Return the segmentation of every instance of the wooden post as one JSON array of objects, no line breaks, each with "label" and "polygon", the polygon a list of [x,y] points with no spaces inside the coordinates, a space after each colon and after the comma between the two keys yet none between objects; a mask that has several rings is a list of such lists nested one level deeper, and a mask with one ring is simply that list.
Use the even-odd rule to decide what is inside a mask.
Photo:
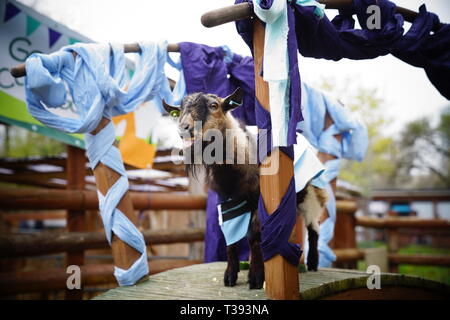
[{"label": "wooden post", "polygon": [[[292,265],[280,255],[277,255],[265,262],[265,288],[268,299],[287,299],[292,300],[299,299],[299,275],[297,267]],[[294,172],[292,160],[286,155],[278,149],[274,149],[261,166],[269,167],[271,163],[278,162],[279,166],[279,170],[277,174],[271,175],[261,175],[260,180],[260,187],[265,207],[269,214],[273,213],[276,209],[285,193],[293,176]],[[255,18],[254,26],[253,41],[256,97],[264,109],[270,111],[268,82],[267,84],[260,75],[264,53],[264,44],[265,30],[261,22]]]},{"label": "wooden post", "polygon": [[[117,237],[113,235],[112,242],[112,251],[114,263],[117,267],[124,269],[129,269],[136,260],[140,257],[140,253]],[[107,166],[100,162],[93,170],[98,191],[99,190],[103,195],[106,195],[108,191],[120,177],[119,174]],[[125,214],[130,221],[137,226],[137,215],[134,210],[129,191],[127,191],[118,204],[118,209]],[[95,135],[103,129],[111,121],[106,118],[103,118],[95,130],[91,134]]]},{"label": "wooden post", "polygon": [[[66,173],[67,181],[67,190],[83,190],[85,186],[86,160],[84,152],[82,149],[68,145],[67,148]],[[85,210],[67,210],[67,232],[85,231]],[[84,251],[68,251],[66,254],[66,266],[76,265],[81,267],[84,263]],[[70,290],[68,288],[65,293],[65,298],[69,300],[82,299],[83,295],[83,290],[75,289]]]},{"label": "wooden post", "polygon": [[[398,229],[396,228],[389,228],[387,234],[388,232],[388,253],[390,254],[396,254],[399,248],[399,238]],[[389,265],[389,268],[390,272],[397,273],[398,271],[398,264],[392,261],[388,261]]]},{"label": "wooden post", "polygon": [[[356,249],[356,221],[355,214],[356,210],[352,212],[339,210],[337,208],[336,215],[336,222],[334,231],[333,244],[333,249]],[[335,263],[336,267],[341,268],[356,269],[357,260],[349,261]]]}]

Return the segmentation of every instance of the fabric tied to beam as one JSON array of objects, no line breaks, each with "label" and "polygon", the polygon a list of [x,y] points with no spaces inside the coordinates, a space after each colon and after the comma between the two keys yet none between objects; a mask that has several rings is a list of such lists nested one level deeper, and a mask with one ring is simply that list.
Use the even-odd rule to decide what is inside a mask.
[{"label": "fabric tied to beam", "polygon": [[[450,99],[450,51],[446,48],[450,47],[450,25],[439,22],[438,16],[433,13],[427,12],[425,4],[419,8],[419,14],[408,31],[404,34],[404,20],[401,14],[396,13],[396,6],[393,2],[386,0],[353,0],[351,7],[341,11],[331,22],[325,15],[321,18],[316,15],[316,7],[312,6],[295,5],[295,25],[299,51],[304,57],[322,58],[336,61],[346,58],[357,60],[364,59],[371,59],[391,53],[398,58],[411,65],[424,69],[430,81],[445,98]],[[369,28],[367,24],[370,14],[367,10],[370,5],[375,5],[380,8],[381,22],[380,28]],[[355,28],[354,13],[357,16],[361,29]]]},{"label": "fabric tied to beam", "polygon": [[[297,133],[297,137],[296,144],[290,147],[280,147],[280,150],[290,157],[293,161],[294,169],[294,175],[285,194],[282,199],[277,209],[270,215],[267,212],[261,195],[259,201],[258,208],[258,212],[261,223],[261,232],[262,240],[261,245],[264,261],[268,260],[279,253],[292,264],[297,265],[302,252],[299,245],[288,242],[296,221],[297,201],[296,193],[304,189],[307,183],[319,179],[325,171],[324,167],[313,151],[310,144],[301,133]],[[256,112],[258,128],[264,130],[259,130],[258,137],[258,144],[260,148],[263,144],[267,143],[267,151],[272,150],[271,141],[271,121],[269,113],[256,100]],[[263,158],[258,160],[262,162]]]},{"label": "fabric tied to beam", "polygon": [[271,108],[272,138],[274,147],[283,146],[287,146],[287,133],[289,118],[289,82],[288,71],[289,73],[287,42],[289,27],[288,28],[287,7],[286,0],[276,0],[272,1],[256,0],[254,7],[254,11],[260,20],[266,23],[263,65],[263,79],[268,82],[269,90],[269,99]]},{"label": "fabric tied to beam", "polygon": [[[165,101],[168,103],[172,105],[180,105],[182,100],[187,94],[186,83],[182,65],[181,61],[181,57],[178,61],[174,61],[171,57],[168,51],[167,54],[167,63],[180,72],[179,77],[177,82],[176,83],[171,96],[171,101]],[[161,111],[162,113],[162,108]]]},{"label": "fabric tied to beam", "polygon": [[419,7],[419,14],[408,31],[396,44],[392,51],[392,54],[403,61],[411,65],[418,67],[423,68],[431,82],[442,95],[450,100],[450,24],[440,24],[439,17],[435,14],[427,11],[425,4]]},{"label": "fabric tied to beam", "polygon": [[226,46],[218,47],[211,47],[206,45],[189,42],[181,42],[179,45],[184,76],[185,78],[187,94],[198,92],[202,92],[215,94],[219,96],[224,97],[232,93],[240,86],[244,92],[243,104],[232,111],[232,115],[248,125],[256,125],[254,108],[255,90],[254,80],[253,61],[252,57],[243,57],[230,51]]},{"label": "fabric tied to beam", "polygon": [[[294,165],[295,187],[295,191],[299,192],[304,189],[311,180],[315,181],[319,181],[320,177],[325,170],[325,168],[322,163],[318,158],[310,143],[306,139],[301,133],[297,133],[297,143],[293,146],[294,154]],[[325,188],[324,184],[316,183],[314,185],[320,188]]]},{"label": "fabric tied to beam", "polygon": [[115,266],[114,270],[114,274],[120,286],[125,286],[132,285],[144,276],[148,274],[148,266],[145,241],[142,234],[136,227],[117,207],[120,201],[129,188],[128,181],[119,150],[113,144],[115,140],[115,134],[112,122],[95,135],[86,133],[85,136],[87,155],[93,170],[100,162],[109,167],[121,176],[108,191],[105,196],[98,190],[99,207],[107,239],[111,246],[111,243],[113,234],[129,245],[141,254],[138,260],[136,260],[130,268],[126,270]]},{"label": "fabric tied to beam", "polygon": [[[320,224],[319,242],[318,246],[319,250],[319,267],[330,267],[332,263],[336,258],[328,244],[333,237],[334,227],[336,220],[336,202],[330,182],[338,176],[340,165],[340,158],[345,158],[360,161],[364,158],[368,145],[368,136],[367,129],[362,121],[353,115],[339,103],[333,100],[322,93],[303,83],[302,84],[302,102],[304,121],[298,124],[298,128],[310,143],[321,152],[330,154],[338,158],[325,163],[326,171],[318,177],[312,180],[312,184],[318,187],[326,188],[330,199],[327,203],[328,218]],[[331,118],[334,123],[325,129],[325,121],[327,113]],[[334,137],[341,133],[341,142]]]},{"label": "fabric tied to beam", "polygon": [[[297,265],[302,252],[299,245],[288,242],[296,221],[296,202],[295,181],[293,176],[286,192],[275,211],[269,215],[265,207],[262,195],[260,195],[258,206],[258,214],[261,225],[261,246],[264,262],[276,255],[280,254],[293,265]],[[258,148],[264,147],[267,154],[261,155],[258,151],[258,157],[263,156],[257,160],[261,163],[267,155],[272,150],[271,127],[271,122],[270,113],[262,107],[256,98],[256,110],[257,125],[259,130],[258,137]],[[293,159],[294,157],[293,146],[288,147],[280,147],[280,150]]]},{"label": "fabric tied to beam", "polygon": [[[297,123],[303,120],[301,109],[300,107],[301,103],[300,76],[298,68],[298,48],[295,30],[295,20],[294,11],[291,4],[287,5],[285,0],[283,5],[277,0],[276,3],[272,0],[260,0],[259,7],[269,11],[274,4],[276,9],[274,12],[280,14],[279,7],[285,8],[282,12],[283,14],[276,23],[283,26],[281,31],[277,30],[270,30],[270,22],[275,18],[270,16],[265,26],[266,30],[265,41],[265,50],[275,51],[275,53],[270,53],[271,57],[267,57],[266,52],[263,58],[263,65],[262,74],[263,78],[269,82],[269,96],[271,111],[271,116],[276,117],[272,123],[273,136],[278,140],[277,136],[281,137],[285,136],[284,144],[280,145],[290,146],[296,143],[296,129]],[[253,19],[246,19],[235,22],[238,32],[249,47],[253,53]],[[281,68],[274,71],[275,76],[267,75],[266,64],[270,60],[274,60],[271,69]],[[284,72],[286,66],[285,62],[287,58],[288,71],[286,76],[287,82],[283,80],[276,80],[272,81],[269,79],[280,79]],[[235,4],[247,2],[253,7],[253,0],[236,0]],[[281,47],[285,51],[275,49],[273,48],[284,42]],[[271,35],[271,40],[267,39],[269,31]],[[254,6],[255,14],[257,9],[258,3]],[[278,141],[274,141],[272,145],[276,146]],[[281,112],[278,117],[276,116],[277,112]],[[285,16],[287,20],[287,24],[285,24]],[[274,61],[278,58],[278,62]]]},{"label": "fabric tied to beam", "polygon": [[[142,254],[127,271],[116,267],[114,273],[119,285],[132,285],[148,273],[148,266],[144,237],[128,218],[116,207],[128,189],[128,182],[119,150],[114,145],[115,133],[111,122],[95,135],[90,134],[97,126],[103,117],[110,119],[114,115],[124,114],[135,110],[141,103],[157,98],[171,101],[171,93],[168,81],[164,74],[164,65],[166,61],[167,42],[139,44],[142,52],[139,57],[135,73],[127,89],[123,90],[126,84],[124,50],[123,45],[77,44],[65,47],[52,55],[32,54],[26,61],[27,76],[25,80],[25,86],[28,110],[33,117],[50,127],[69,133],[85,133],[87,152],[91,168],[94,169],[100,162],[109,167],[121,176],[105,195],[99,194],[100,210],[109,244],[113,234]],[[76,107],[77,118],[69,118],[58,115],[48,109],[62,107],[66,102],[66,85],[68,88],[73,102]],[[77,54],[74,60],[73,51]]]}]

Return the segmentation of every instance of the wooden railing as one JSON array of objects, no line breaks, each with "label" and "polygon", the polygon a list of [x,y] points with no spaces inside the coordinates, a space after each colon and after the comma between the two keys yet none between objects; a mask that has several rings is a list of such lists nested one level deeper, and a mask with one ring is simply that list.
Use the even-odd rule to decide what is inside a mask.
[{"label": "wooden railing", "polygon": [[398,264],[427,265],[432,266],[436,265],[443,266],[450,266],[450,255],[438,255],[432,254],[410,255],[398,254],[399,246],[399,229],[420,229],[431,234],[435,230],[445,231],[446,235],[450,235],[450,221],[442,219],[423,219],[415,217],[392,217],[382,218],[356,217],[355,222],[355,226],[360,226],[368,228],[385,229],[388,231],[388,239],[387,243],[388,249],[388,257],[389,267],[391,272],[398,272]]},{"label": "wooden railing", "polygon": [[[97,199],[95,191],[77,190],[32,189],[25,188],[21,189],[0,189],[0,207],[4,210],[13,210],[3,214],[4,220],[16,221],[15,216],[28,219],[62,218],[67,217],[67,213],[52,210],[70,209],[75,210],[94,210],[98,209]],[[33,234],[0,234],[0,259],[13,259],[64,253],[65,252],[84,252],[88,250],[109,248],[102,230],[93,232],[57,232]],[[43,291],[62,290],[66,288],[67,273],[65,268],[53,268],[43,270],[6,272],[0,273],[0,296]],[[206,206],[206,197],[197,195],[188,195],[184,193],[159,194],[145,193],[131,193],[134,208],[138,210],[204,210]],[[146,243],[152,245],[178,243],[191,243],[205,240],[205,230],[201,228],[190,228],[178,230],[144,230],[143,233]],[[110,283],[114,283],[113,270],[113,264],[89,264],[81,266],[82,280],[83,286],[89,286]],[[150,261],[150,274],[202,262],[197,260],[157,259]],[[336,249],[337,261],[350,261],[363,258],[363,252],[350,248]],[[353,214],[356,210],[356,205],[354,201],[346,200],[337,200],[337,215]],[[44,214],[38,211],[23,213],[14,210],[35,209],[44,210]]]}]

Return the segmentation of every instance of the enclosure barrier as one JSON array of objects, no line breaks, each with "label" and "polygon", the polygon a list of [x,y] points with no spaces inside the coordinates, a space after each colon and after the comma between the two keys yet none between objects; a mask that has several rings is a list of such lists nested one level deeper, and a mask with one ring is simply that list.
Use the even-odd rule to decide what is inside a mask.
[{"label": "enclosure barrier", "polygon": [[405,255],[397,253],[399,246],[398,241],[399,237],[399,229],[422,229],[427,231],[434,230],[444,230],[450,233],[450,221],[442,219],[424,219],[413,217],[394,217],[382,218],[360,217],[356,217],[353,226],[353,231],[356,226],[360,226],[369,228],[384,229],[388,229],[388,257],[389,267],[391,272],[398,272],[398,264],[425,265],[432,266],[436,265],[443,266],[450,266],[450,256],[446,255],[438,255],[434,254],[430,255]]},{"label": "enclosure barrier", "polygon": [[[34,210],[37,208],[44,210],[50,209],[55,210],[59,209],[76,210],[98,210],[98,203],[96,191],[78,190],[30,189],[32,188],[8,189],[0,188],[0,207],[4,210],[24,210],[29,209]],[[190,195],[187,193],[152,193],[130,192],[131,201],[135,210],[200,210],[205,209],[206,203],[206,197],[202,195]]]},{"label": "enclosure barrier", "polygon": [[[66,268],[56,268],[52,269],[27,271],[2,273],[0,275],[0,296],[11,296],[17,294],[39,292],[55,291],[67,289],[67,278],[68,276]],[[114,264],[96,264],[94,265],[85,265],[80,267],[81,281],[83,290],[87,286],[102,285],[116,282],[113,275],[114,269]],[[150,275],[155,274],[172,269],[202,263],[202,261],[198,260],[160,259],[162,260],[150,260]],[[81,290],[71,290],[69,291],[81,292]]]},{"label": "enclosure barrier", "polygon": [[[34,234],[26,234],[0,235],[0,258],[14,258],[43,255],[58,253],[69,251],[82,251],[92,249],[101,249],[108,248],[109,246],[104,236],[104,232],[57,232]],[[201,228],[190,228],[181,230],[177,229],[172,230],[168,229],[160,230],[146,230],[142,231],[145,241],[153,245],[179,243],[187,243],[205,240],[204,239],[205,230]]]},{"label": "enclosure barrier", "polygon": [[[111,236],[111,247],[115,266],[119,269],[128,271],[143,254],[118,237],[112,231]],[[94,173],[97,189],[103,196],[107,197],[111,188],[115,187],[117,180],[118,182],[122,175],[100,161],[92,169]],[[81,166],[79,161],[73,161],[72,164],[68,158],[68,166],[67,170],[68,178],[68,189],[82,190],[84,185],[84,178],[85,170]],[[123,213],[124,218],[136,226],[137,219],[130,196],[129,190],[125,190],[114,210],[118,209]],[[69,231],[80,231],[82,224],[83,212],[73,212],[69,211],[67,222]],[[88,134],[93,137],[100,133],[110,124],[110,120],[104,117],[98,121],[98,124],[95,129]],[[79,252],[69,252],[68,262],[71,263],[83,264],[83,255]],[[24,64],[11,69],[11,74],[15,77],[26,76],[26,69]],[[69,147],[67,152],[75,154],[70,158],[85,158],[84,154],[81,149]],[[124,52],[140,52],[139,45],[134,44],[124,46]],[[167,51],[178,51],[178,44],[167,46]],[[74,60],[77,54],[74,50],[72,53]],[[73,293],[69,291],[67,294],[69,299]],[[120,157],[119,162],[123,168],[123,163]],[[75,294],[74,298],[79,298],[79,295]],[[143,276],[141,280],[147,277]],[[82,175],[79,171],[82,170]]]},{"label": "enclosure barrier", "polygon": [[[28,234],[0,235],[0,259],[20,258],[69,252],[82,252],[86,250],[107,248],[108,245],[103,232],[53,232],[33,235]],[[0,189],[0,207],[11,210],[34,209],[39,208],[43,210],[61,209],[84,210],[97,210],[96,192],[92,191],[52,190],[26,189],[10,190]],[[66,289],[67,272],[65,268],[56,269],[10,272],[0,273],[0,296],[37,292],[53,291]],[[173,210],[189,209],[204,210],[206,206],[205,196],[162,194],[162,199],[157,200],[160,194],[148,193],[131,193],[134,206],[137,210],[164,209],[168,206]],[[151,244],[190,243],[204,240],[204,229],[198,228],[194,229],[190,228],[181,230],[146,230],[142,232],[146,242]],[[114,283],[113,264],[81,265],[82,283],[83,287],[110,283]],[[151,274],[202,262],[196,260],[161,259],[151,261]],[[363,258],[363,252],[356,249],[335,249],[337,261],[346,261]],[[354,213],[357,207],[355,201],[345,200],[337,200],[337,215]],[[12,212],[7,215],[30,219],[61,218],[61,214],[53,215],[49,211],[44,214],[36,213],[18,213]],[[60,203],[61,199],[71,200]],[[81,192],[82,196],[76,197]]]}]

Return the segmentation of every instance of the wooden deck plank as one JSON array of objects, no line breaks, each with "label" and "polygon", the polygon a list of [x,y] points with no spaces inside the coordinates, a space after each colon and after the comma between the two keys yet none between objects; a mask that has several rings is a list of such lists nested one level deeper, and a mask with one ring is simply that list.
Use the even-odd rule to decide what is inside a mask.
[{"label": "wooden deck plank", "polygon": [[[134,286],[114,288],[94,298],[100,300],[128,300],[147,299],[164,300],[262,300],[267,299],[264,289],[256,290],[249,290],[247,283],[247,270],[240,271],[236,287],[224,287],[223,282],[223,275],[226,265],[225,261],[205,264],[200,264],[171,270],[150,276],[149,280]],[[323,268],[316,272],[306,272],[300,277],[301,299],[317,299],[330,297],[336,294],[360,288],[366,288],[368,274],[361,271]],[[424,290],[432,292],[443,297],[450,298],[450,287],[442,283],[415,277],[389,273],[383,273],[381,277],[382,288],[399,286]]]}]

